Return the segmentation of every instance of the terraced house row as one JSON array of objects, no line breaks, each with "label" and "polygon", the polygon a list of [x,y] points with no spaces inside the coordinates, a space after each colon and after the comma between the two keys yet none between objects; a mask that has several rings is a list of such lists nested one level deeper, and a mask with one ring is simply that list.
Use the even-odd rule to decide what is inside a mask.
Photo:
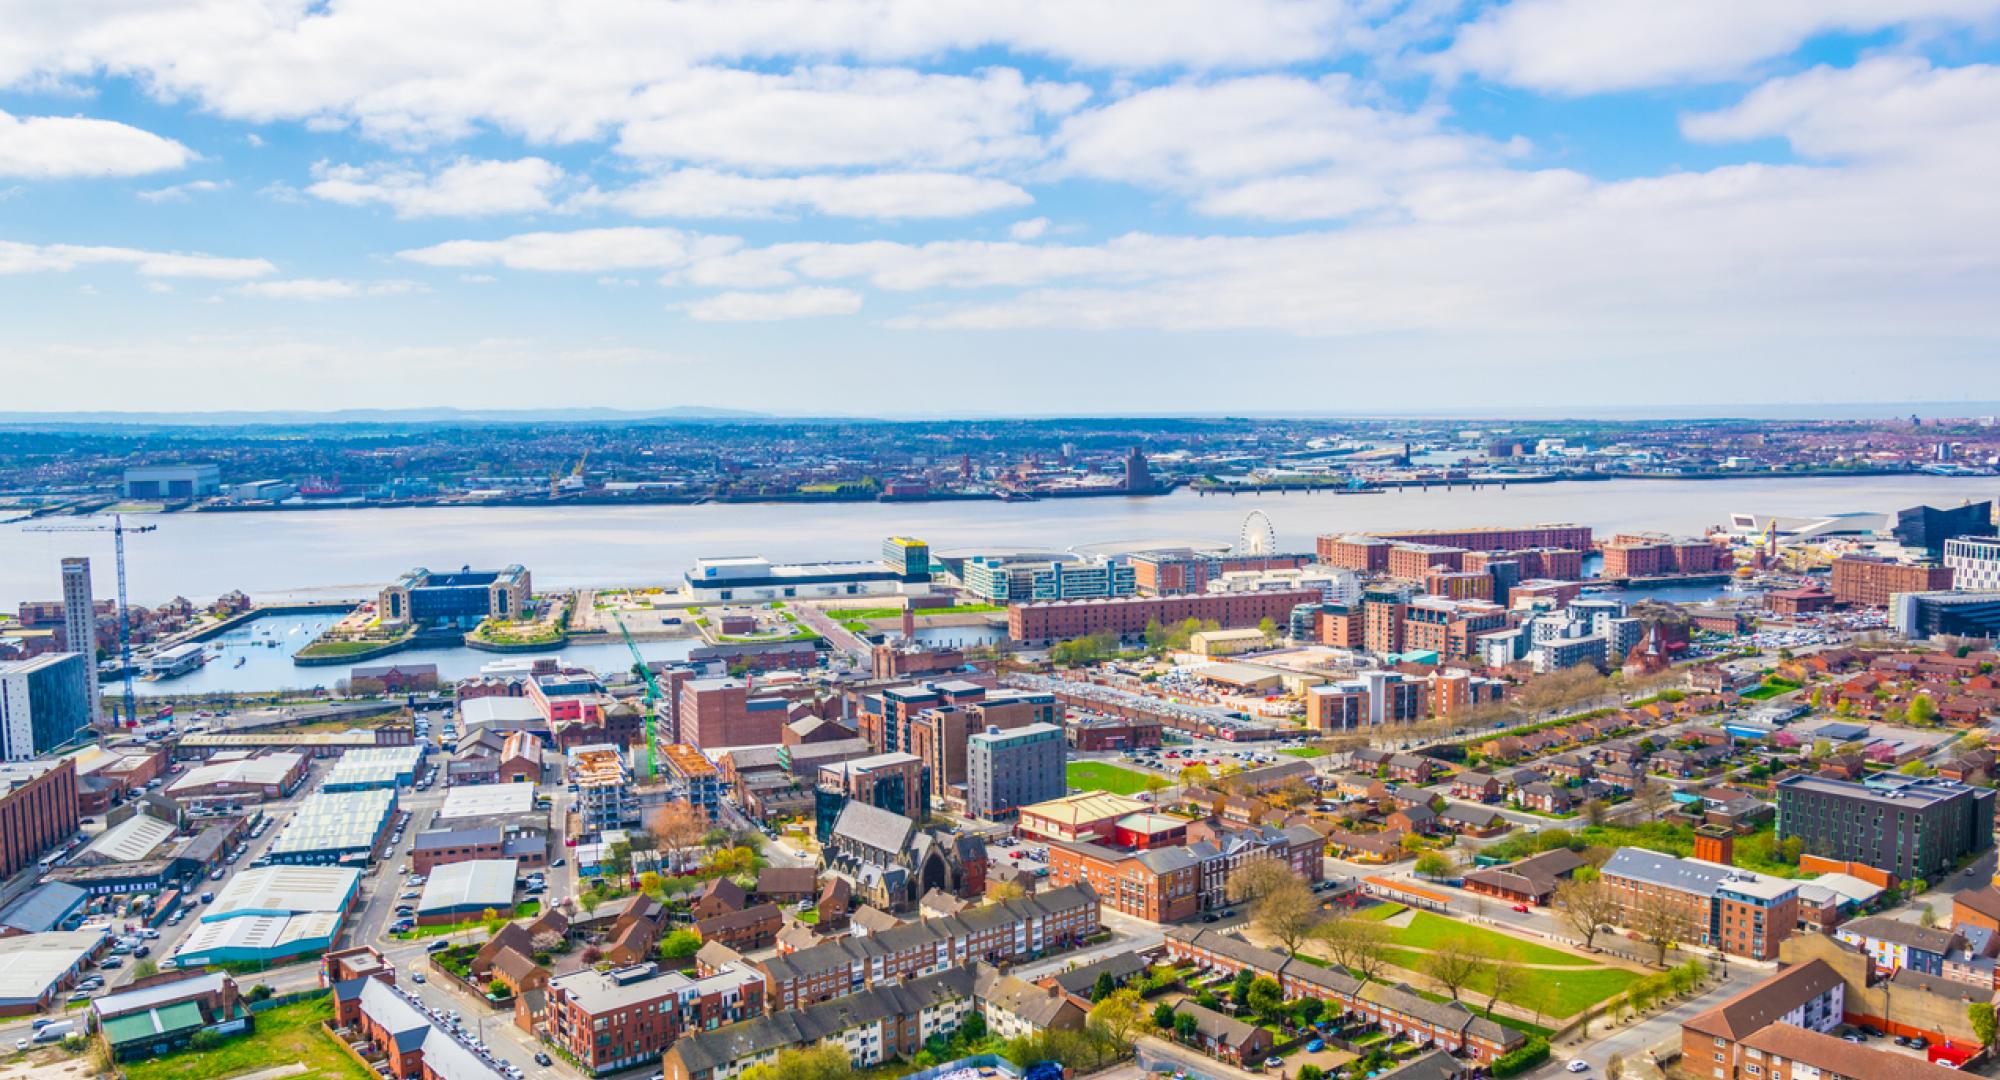
[{"label": "terraced house row", "polygon": [[668,1080],[731,1080],[754,1066],[770,1063],[784,1049],[828,1045],[842,1047],[855,1068],[869,1068],[898,1057],[910,1060],[933,1034],[950,1035],[970,1012],[981,1012],[991,1031],[1009,1035],[1083,1026],[1084,1010],[1061,992],[1034,986],[981,962],[897,983],[886,983],[850,996],[685,1037],[664,1056],[661,1067]]},{"label": "terraced house row", "polygon": [[1403,1036],[1418,1044],[1435,1046],[1484,1065],[1525,1043],[1525,1034],[1477,1015],[1456,1002],[1432,1002],[1405,986],[1374,982],[1365,983],[1338,968],[1324,967],[1262,948],[1216,930],[1178,927],[1166,931],[1166,944],[1173,959],[1193,962],[1228,974],[1245,969],[1278,982],[1286,999],[1310,996],[1371,1020],[1393,1036]]},{"label": "terraced house row", "polygon": [[774,1014],[850,995],[875,987],[966,965],[974,961],[1001,962],[1071,947],[1100,929],[1098,897],[1088,884],[1080,883],[1031,896],[981,906],[956,915],[906,924],[878,933],[857,933],[761,961],[767,980],[766,1005]]}]

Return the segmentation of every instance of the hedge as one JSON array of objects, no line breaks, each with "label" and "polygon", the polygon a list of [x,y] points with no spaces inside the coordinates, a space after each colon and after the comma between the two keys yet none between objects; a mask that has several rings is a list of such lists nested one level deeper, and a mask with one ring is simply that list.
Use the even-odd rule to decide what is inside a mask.
[{"label": "hedge", "polygon": [[1527,1043],[1517,1049],[1495,1059],[1491,1069],[1492,1076],[1499,1080],[1519,1074],[1546,1061],[1550,1055],[1550,1046],[1545,1038],[1531,1036]]}]

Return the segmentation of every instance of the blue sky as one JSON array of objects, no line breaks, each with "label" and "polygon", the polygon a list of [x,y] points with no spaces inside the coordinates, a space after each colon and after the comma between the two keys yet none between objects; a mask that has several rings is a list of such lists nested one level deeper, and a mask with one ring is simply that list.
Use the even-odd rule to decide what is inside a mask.
[{"label": "blue sky", "polygon": [[2000,165],[2000,0],[1517,0],[1492,5],[1435,0],[1204,0],[577,3],[183,0],[51,5],[0,3],[0,319],[0,410],[173,410],[401,406],[725,406],[785,413],[1316,412],[2000,397],[2000,201],[1990,197]]}]

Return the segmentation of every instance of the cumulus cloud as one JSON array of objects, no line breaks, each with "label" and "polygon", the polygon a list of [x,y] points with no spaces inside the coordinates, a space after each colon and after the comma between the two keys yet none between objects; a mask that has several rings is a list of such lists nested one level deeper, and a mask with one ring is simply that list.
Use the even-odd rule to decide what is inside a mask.
[{"label": "cumulus cloud", "polygon": [[[413,5],[393,0],[354,0],[328,5],[266,4],[237,0],[161,0],[115,7],[33,3],[9,12],[6,40],[0,42],[0,85],[116,70],[170,98],[192,101],[209,113],[248,121],[302,120],[320,128],[352,122],[374,137],[403,143],[455,139],[486,126],[549,142],[592,138],[674,100],[652,101],[648,91],[717,64],[771,72],[838,61],[890,66],[992,48],[1103,70],[1198,69],[1306,62],[1345,47],[1361,23],[1349,4],[1315,0],[1107,0],[1082,7],[1062,0],[938,0],[921,4],[883,4],[875,0],[783,0],[767,3],[697,0],[665,4],[626,0],[578,6],[561,0],[526,0],[501,6],[454,0]],[[736,116],[784,130],[765,91],[784,79],[696,78],[698,97],[721,84],[758,90],[741,104],[720,103]],[[867,143],[956,144],[967,132],[955,121],[941,133],[851,132]],[[801,149],[823,154],[842,142],[808,131]],[[918,110],[901,115],[964,117],[964,112]],[[654,130],[644,138],[679,145],[672,133]],[[840,131],[852,123],[814,107]]]},{"label": "cumulus cloud", "polygon": [[1962,163],[1970,157],[1991,158],[2000,144],[2000,68],[1990,64],[1938,69],[1919,57],[1888,56],[1865,60],[1848,69],[1822,67],[1764,83],[1732,107],[1683,117],[1682,128],[1688,138],[1706,142],[1730,142],[1782,137],[1802,156],[1826,160],[1870,160],[1943,156]]},{"label": "cumulus cloud", "polygon": [[153,251],[123,247],[64,244],[40,245],[0,240],[0,274],[42,272],[65,272],[92,265],[126,265],[144,277],[230,280],[260,277],[277,271],[272,263],[262,258],[234,258],[191,253]]},{"label": "cumulus cloud", "polygon": [[226,189],[231,185],[228,181],[199,180],[166,187],[138,192],[138,197],[143,201],[154,203],[181,202],[188,201],[193,195],[210,193]]},{"label": "cumulus cloud", "polygon": [[17,117],[0,110],[0,176],[41,179],[130,176],[180,168],[195,157],[192,151],[177,142],[120,122],[80,117]]},{"label": "cumulus cloud", "polygon": [[710,236],[665,228],[617,227],[559,232],[533,232],[490,241],[459,240],[397,253],[399,258],[432,266],[461,268],[499,266],[515,269],[583,272],[636,269],[657,269],[684,265],[697,258],[721,254],[739,246],[739,239]]},{"label": "cumulus cloud", "polygon": [[721,322],[767,321],[851,314],[860,310],[864,298],[857,292],[841,288],[800,287],[780,292],[727,292],[688,303],[684,307],[690,317],[700,321]]},{"label": "cumulus cloud", "polygon": [[392,208],[398,217],[475,216],[542,211],[550,207],[550,192],[565,178],[563,169],[537,156],[511,161],[460,159],[434,173],[383,165],[360,166],[319,163],[312,169],[315,180],[304,191],[318,198],[347,205],[381,204]]},{"label": "cumulus cloud", "polygon": [[1737,78],[1764,61],[1788,54],[1812,37],[1831,32],[1866,33],[1918,23],[1969,24],[2000,14],[2000,0],[1675,0],[1515,0],[1493,8],[1460,30],[1437,66],[1447,73],[1467,72],[1514,85],[1571,94],[1581,94]]},{"label": "cumulus cloud", "polygon": [[591,191],[571,201],[573,208],[607,207],[640,217],[721,218],[752,218],[808,212],[831,216],[888,220],[961,217],[1032,203],[1031,195],[1014,184],[995,179],[940,172],[758,177],[699,169],[683,169],[610,192]]},{"label": "cumulus cloud", "polygon": [[315,301],[370,296],[403,294],[424,291],[423,286],[415,282],[398,280],[370,282],[359,282],[337,279],[287,279],[261,282],[254,282],[232,287],[227,291],[234,295],[264,299],[281,299]]}]

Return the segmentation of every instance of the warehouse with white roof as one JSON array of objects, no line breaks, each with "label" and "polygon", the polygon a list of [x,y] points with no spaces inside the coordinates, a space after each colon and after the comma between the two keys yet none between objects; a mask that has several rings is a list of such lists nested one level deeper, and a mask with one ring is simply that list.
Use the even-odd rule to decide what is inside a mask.
[{"label": "warehouse with white roof", "polygon": [[380,788],[408,788],[414,785],[424,752],[421,746],[394,746],[351,750],[342,755],[322,782],[321,790],[327,792],[359,791]]},{"label": "warehouse with white roof", "polygon": [[272,862],[292,864],[366,863],[385,837],[397,805],[397,793],[393,787],[351,792],[317,792],[305,798],[269,848],[267,856]]},{"label": "warehouse with white roof", "polygon": [[360,869],[324,866],[275,866],[242,871],[229,881],[176,949],[173,956],[181,966],[234,962],[274,962],[330,948],[359,892]]},{"label": "warehouse with white roof", "polygon": [[452,863],[436,867],[427,879],[416,907],[416,922],[426,925],[452,923],[481,917],[490,910],[504,917],[511,915],[514,906],[516,859],[488,859]]}]

